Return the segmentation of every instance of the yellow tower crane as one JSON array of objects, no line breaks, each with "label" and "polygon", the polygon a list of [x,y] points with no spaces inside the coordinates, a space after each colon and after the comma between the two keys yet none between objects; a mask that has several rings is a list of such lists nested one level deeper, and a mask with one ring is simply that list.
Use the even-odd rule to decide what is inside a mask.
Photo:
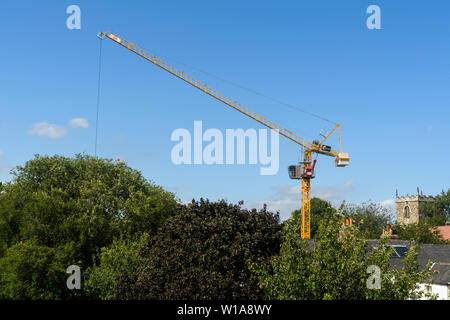
[{"label": "yellow tower crane", "polygon": [[[321,142],[317,141],[311,143],[269,120],[213,89],[163,61],[157,57],[147,52],[136,45],[117,35],[109,31],[107,32],[99,32],[98,37],[102,40],[105,36],[168,72],[227,105],[262,124],[270,129],[277,130],[280,134],[303,147],[303,159],[298,166],[289,166],[289,175],[291,179],[301,179],[301,212],[302,216],[301,235],[301,239],[310,239],[310,180],[315,177],[314,173],[315,161],[312,165],[311,158],[312,153],[327,155],[335,158],[335,166],[342,167],[349,165],[349,153],[342,153],[342,146],[340,130],[340,125],[338,123]],[[324,143],[328,138],[337,128],[339,139],[339,152],[332,150],[330,146],[324,145]]]}]

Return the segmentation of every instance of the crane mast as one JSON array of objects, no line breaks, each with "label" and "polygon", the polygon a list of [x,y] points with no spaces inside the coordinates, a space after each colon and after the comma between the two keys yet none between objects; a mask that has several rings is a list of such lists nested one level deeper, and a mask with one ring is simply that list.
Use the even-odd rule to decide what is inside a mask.
[{"label": "crane mast", "polygon": [[[340,126],[338,122],[322,142],[316,142],[312,143],[296,135],[290,131],[278,125],[266,118],[215,90],[163,61],[159,58],[147,52],[136,45],[109,31],[107,32],[99,32],[98,36],[101,40],[105,37],[110,39],[175,76],[181,79],[200,90],[218,100],[269,128],[277,131],[285,137],[298,144],[304,149],[303,160],[299,166],[289,166],[289,174],[292,179],[297,179],[301,180],[301,211],[302,215],[301,234],[302,239],[310,239],[310,181],[314,176],[314,166],[311,168],[311,153],[316,153],[334,157],[336,166],[341,167],[348,165],[349,161],[349,153],[342,153],[342,146],[340,134]],[[330,147],[323,144],[327,139],[337,128],[339,136],[340,151],[334,151]]]}]

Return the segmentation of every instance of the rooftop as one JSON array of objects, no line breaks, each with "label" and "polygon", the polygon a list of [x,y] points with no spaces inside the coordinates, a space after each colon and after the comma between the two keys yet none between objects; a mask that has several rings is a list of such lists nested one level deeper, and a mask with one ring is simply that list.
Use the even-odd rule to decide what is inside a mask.
[{"label": "rooftop", "polygon": [[450,225],[447,225],[443,226],[439,226],[434,229],[440,230],[439,231],[441,235],[444,240],[449,240],[450,238]]},{"label": "rooftop", "polygon": [[[420,270],[424,270],[429,260],[433,263],[431,271],[439,270],[439,274],[432,274],[431,278],[434,284],[439,284],[446,285],[450,284],[450,245],[444,244],[422,244],[418,245],[418,260]],[[395,250],[394,254],[390,262],[391,266],[396,266],[400,268],[403,266],[402,261],[406,252],[405,247],[408,251],[411,246],[416,244],[407,240],[390,240],[389,245],[394,246]],[[368,245],[374,247],[378,244],[378,240],[368,240]]]}]

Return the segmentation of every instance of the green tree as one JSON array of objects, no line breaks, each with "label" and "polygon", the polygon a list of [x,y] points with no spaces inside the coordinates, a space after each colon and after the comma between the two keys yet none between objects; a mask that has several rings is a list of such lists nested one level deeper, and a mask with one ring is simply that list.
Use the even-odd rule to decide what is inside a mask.
[{"label": "green tree", "polygon": [[441,193],[435,197],[435,201],[429,202],[420,203],[420,211],[423,212],[424,219],[427,224],[431,226],[445,225],[446,221],[450,221],[450,189],[446,192],[442,191]]},{"label": "green tree", "polygon": [[[421,293],[417,291],[419,282],[425,282],[431,273],[426,270],[422,271],[418,270],[416,249],[413,247],[403,261],[404,265],[402,269],[391,268],[389,262],[393,249],[387,247],[388,239],[382,238],[375,249],[370,249],[367,245],[363,235],[355,225],[351,227],[342,227],[342,215],[335,214],[330,220],[321,220],[315,241],[300,239],[298,235],[298,226],[291,220],[287,221],[283,230],[284,234],[280,254],[272,257],[269,263],[265,262],[252,263],[250,268],[259,278],[261,287],[270,299],[319,299],[402,299],[417,298]],[[377,265],[380,269],[381,289],[370,289],[367,284],[368,278],[367,270],[370,265]]]},{"label": "green tree", "polygon": [[400,240],[412,240],[419,244],[442,244],[447,242],[442,239],[442,236],[438,230],[434,229],[434,225],[427,221],[422,221],[417,224],[403,225],[396,225],[395,229]]},{"label": "green tree", "polygon": [[0,299],[60,299],[77,296],[77,292],[69,292],[69,290],[60,290],[65,287],[65,282],[67,277],[66,270],[69,265],[81,263],[76,258],[70,255],[71,247],[62,247],[52,248],[40,245],[35,240],[26,240],[15,244],[8,249],[4,257],[0,259]]},{"label": "green tree", "polygon": [[144,260],[135,275],[124,275],[117,285],[116,298],[123,299],[254,299],[263,297],[256,278],[248,269],[247,260],[267,259],[278,252],[281,239],[281,227],[278,216],[264,210],[259,211],[242,209],[240,205],[229,204],[224,201],[212,202],[202,199],[182,207],[181,212],[165,223],[155,236],[151,237],[147,245],[141,251],[141,255]]},{"label": "green tree", "polygon": [[437,195],[437,200],[436,202],[438,207],[446,218],[446,221],[450,221],[450,189],[448,189],[445,193],[443,189],[441,193],[438,197]]},{"label": "green tree", "polygon": [[[336,209],[333,208],[330,202],[321,199],[316,197],[312,197],[310,204],[310,235],[313,239],[318,230],[319,224],[322,219],[326,219],[336,212]],[[301,224],[301,210],[294,210],[291,214],[291,218],[299,227]]]},{"label": "green tree", "polygon": [[388,210],[380,205],[372,202],[366,202],[368,203],[344,205],[342,212],[346,218],[352,218],[354,223],[358,225],[359,231],[363,234],[366,239],[378,239],[382,234],[383,230],[391,220]]},{"label": "green tree", "polygon": [[[139,172],[130,168],[123,162],[96,158],[85,155],[77,155],[73,158],[58,156],[37,156],[14,170],[12,182],[5,183],[0,186],[0,239],[2,243],[0,254],[0,272],[2,276],[1,297],[29,299],[40,298],[64,298],[77,292],[67,293],[65,282],[67,275],[65,271],[70,264],[77,264],[83,272],[93,265],[101,248],[110,246],[114,239],[137,239],[144,231],[153,235],[164,220],[174,215],[178,205],[173,195],[143,178]],[[20,267],[29,261],[40,261],[56,274],[48,279],[37,269]],[[29,279],[26,277],[38,277],[36,281],[24,281],[35,290],[19,290],[20,283],[13,279]],[[27,255],[29,246],[37,248],[35,255]],[[20,295],[13,294],[15,286]],[[15,262],[8,268],[8,261]],[[38,294],[43,287],[47,291]],[[55,254],[59,259],[52,258]]]},{"label": "green tree", "polygon": [[136,272],[143,260],[139,253],[141,249],[147,242],[148,238],[148,234],[144,234],[137,241],[131,240],[115,240],[111,246],[102,248],[99,259],[99,263],[88,269],[85,282],[85,289],[88,297],[92,299],[99,299],[106,300],[113,299],[115,294],[115,288],[119,278],[123,275],[130,275]]}]

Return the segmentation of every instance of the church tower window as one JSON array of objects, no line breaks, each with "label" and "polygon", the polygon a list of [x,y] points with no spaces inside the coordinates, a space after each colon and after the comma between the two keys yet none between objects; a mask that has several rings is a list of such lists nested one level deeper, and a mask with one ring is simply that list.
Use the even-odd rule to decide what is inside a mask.
[{"label": "church tower window", "polygon": [[404,217],[408,219],[410,218],[410,210],[409,206],[405,206],[404,211]]}]

